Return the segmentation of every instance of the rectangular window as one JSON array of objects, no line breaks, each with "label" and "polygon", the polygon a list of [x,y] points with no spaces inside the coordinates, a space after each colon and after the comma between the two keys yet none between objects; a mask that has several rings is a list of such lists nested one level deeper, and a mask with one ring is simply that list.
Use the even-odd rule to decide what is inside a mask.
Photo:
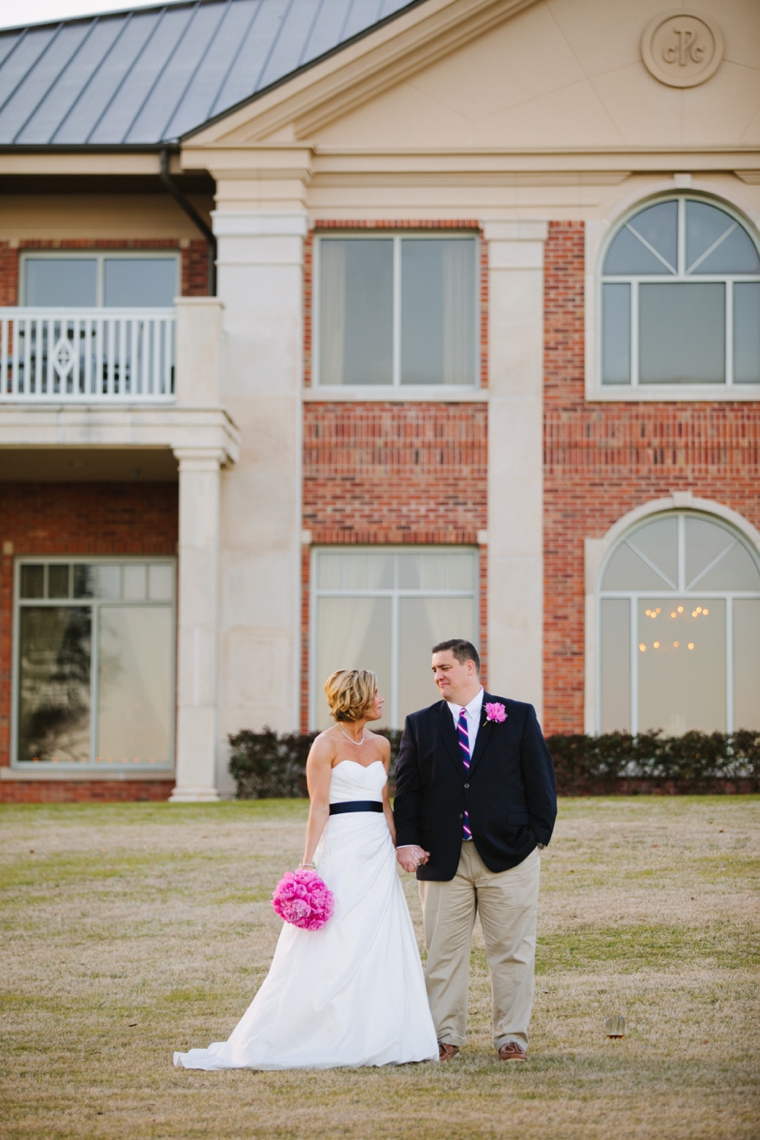
[{"label": "rectangular window", "polygon": [[137,253],[126,253],[88,251],[82,254],[25,254],[22,259],[21,288],[22,305],[33,307],[98,308],[170,308],[180,291],[180,255],[171,252],[151,253],[144,251]]},{"label": "rectangular window", "polygon": [[603,292],[603,349],[602,362],[603,384],[629,384],[631,376],[630,360],[631,340],[630,317],[630,299],[631,285],[627,283],[605,283],[602,288]]},{"label": "rectangular window", "polygon": [[171,560],[22,561],[18,564],[16,591],[14,762],[20,765],[66,765],[129,768],[171,768],[173,757],[174,690],[175,566]]},{"label": "rectangular window", "polygon": [[603,666],[601,670],[601,732],[630,732],[631,719],[630,698],[630,604],[628,598],[601,600],[601,659]]},{"label": "rectangular window", "polygon": [[375,550],[318,550],[313,553],[312,585],[311,723],[321,730],[332,724],[322,686],[329,675],[338,668],[368,668],[377,673],[381,692],[386,699],[383,725],[402,728],[407,714],[438,700],[430,668],[431,648],[436,642],[460,636],[477,644],[477,552],[467,549]]},{"label": "rectangular window", "polygon": [[734,341],[733,350],[734,383],[760,383],[760,282],[736,282],[733,288]]},{"label": "rectangular window", "polygon": [[477,239],[473,237],[320,236],[317,243],[317,365],[319,385],[419,385],[474,386],[477,374]]}]

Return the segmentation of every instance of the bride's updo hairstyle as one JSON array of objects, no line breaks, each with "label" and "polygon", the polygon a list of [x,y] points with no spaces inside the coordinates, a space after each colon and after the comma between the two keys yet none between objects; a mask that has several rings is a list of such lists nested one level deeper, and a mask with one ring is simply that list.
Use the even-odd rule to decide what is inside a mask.
[{"label": "bride's updo hairstyle", "polygon": [[377,678],[374,672],[360,669],[336,670],[327,680],[324,687],[331,713],[336,722],[356,722],[373,706],[377,691]]}]

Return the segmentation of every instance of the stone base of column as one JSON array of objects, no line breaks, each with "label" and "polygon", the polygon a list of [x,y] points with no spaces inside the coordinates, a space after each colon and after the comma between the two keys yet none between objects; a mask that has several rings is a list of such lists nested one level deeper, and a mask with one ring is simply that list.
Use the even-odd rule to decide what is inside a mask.
[{"label": "stone base of column", "polygon": [[208,786],[176,785],[170,797],[168,802],[173,803],[203,803],[220,802],[220,797],[216,789],[212,786]]}]

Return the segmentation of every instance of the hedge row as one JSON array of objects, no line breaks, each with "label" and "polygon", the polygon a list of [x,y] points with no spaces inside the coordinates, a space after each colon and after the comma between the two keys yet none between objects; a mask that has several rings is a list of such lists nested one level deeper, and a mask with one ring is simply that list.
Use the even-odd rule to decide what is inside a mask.
[{"label": "hedge row", "polygon": [[[740,731],[732,734],[689,732],[679,737],[666,737],[658,733],[633,735],[618,733],[597,736],[557,735],[546,738],[554,759],[558,790],[563,795],[589,795],[642,792],[689,793],[757,792],[760,788],[760,732]],[[232,753],[229,768],[237,786],[237,798],[306,797],[305,763],[315,734],[277,734],[266,727],[260,734],[245,730],[229,737]],[[382,732],[391,742],[391,783],[393,778],[401,732],[395,729]]]}]

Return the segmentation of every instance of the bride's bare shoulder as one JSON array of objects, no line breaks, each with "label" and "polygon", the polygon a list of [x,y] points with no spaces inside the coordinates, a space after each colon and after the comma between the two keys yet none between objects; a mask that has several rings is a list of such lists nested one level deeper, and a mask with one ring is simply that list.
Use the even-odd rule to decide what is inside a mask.
[{"label": "bride's bare shoulder", "polygon": [[379,733],[375,733],[365,729],[365,733],[379,749],[384,759],[390,757],[390,743],[387,737]]},{"label": "bride's bare shoulder", "polygon": [[327,729],[317,735],[312,743],[309,755],[316,759],[324,759],[331,758],[335,753],[336,743],[334,733],[332,729]]}]

